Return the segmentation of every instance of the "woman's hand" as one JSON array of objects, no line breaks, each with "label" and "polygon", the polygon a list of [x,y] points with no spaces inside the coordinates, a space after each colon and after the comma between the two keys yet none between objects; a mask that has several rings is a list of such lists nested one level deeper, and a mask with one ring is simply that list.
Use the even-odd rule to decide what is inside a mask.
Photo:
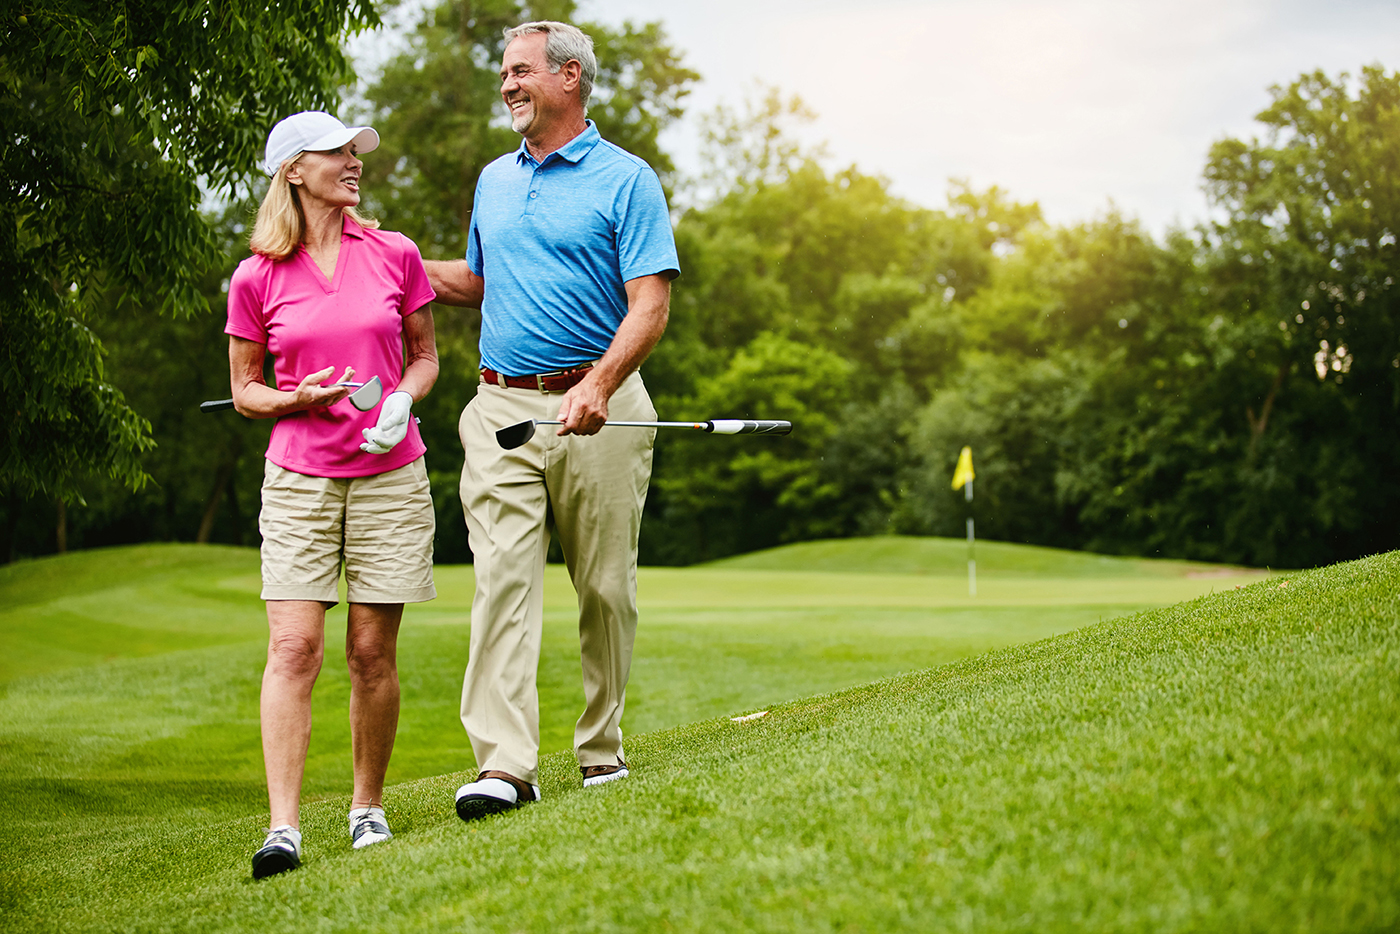
[{"label": "woman's hand", "polygon": [[305,377],[295,390],[288,392],[275,389],[266,385],[262,371],[267,348],[264,344],[230,335],[231,386],[236,410],[247,418],[274,418],[311,408],[331,405],[346,398],[356,387],[337,384],[348,382],[356,371],[348,366],[334,385],[322,385],[336,370],[331,366]]},{"label": "woman's hand", "polygon": [[349,381],[354,375],[354,369],[348,366],[339,379],[329,386],[322,385],[335,370],[333,365],[305,377],[293,392],[293,406],[297,409],[302,409],[335,404],[348,396],[355,387],[340,385]]}]

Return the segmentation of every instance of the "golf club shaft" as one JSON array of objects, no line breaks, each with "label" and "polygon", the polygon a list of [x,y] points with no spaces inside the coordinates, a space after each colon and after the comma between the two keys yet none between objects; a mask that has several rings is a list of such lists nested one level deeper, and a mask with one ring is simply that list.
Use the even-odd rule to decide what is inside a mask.
[{"label": "golf club shaft", "polygon": [[[681,428],[723,434],[788,434],[791,430],[791,422],[782,420],[715,419],[701,422],[625,421],[607,421],[603,426],[632,427]],[[557,420],[536,420],[536,425],[558,425],[563,423]]]},{"label": "golf club shaft", "polygon": [[[707,422],[670,422],[648,421],[620,421],[608,420],[603,426],[627,427],[681,428],[704,431],[709,430]],[[536,420],[536,425],[562,425],[563,421],[555,420]]]},{"label": "golf club shaft", "polygon": [[[332,385],[338,387],[350,387],[356,390],[348,397],[356,408],[362,411],[367,411],[379,402],[382,397],[382,391],[377,395],[372,396],[374,402],[364,407],[357,403],[355,399],[356,394],[365,386],[373,384],[378,385],[379,381],[377,376],[366,382],[343,381]],[[234,399],[230,399],[205,401],[200,404],[200,410],[203,414],[229,410],[235,407]]]}]

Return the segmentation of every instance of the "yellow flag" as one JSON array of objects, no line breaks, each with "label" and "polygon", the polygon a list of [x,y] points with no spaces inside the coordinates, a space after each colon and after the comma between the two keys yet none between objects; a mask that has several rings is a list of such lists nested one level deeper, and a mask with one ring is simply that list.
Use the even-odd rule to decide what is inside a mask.
[{"label": "yellow flag", "polygon": [[952,481],[952,489],[956,490],[962,488],[965,484],[976,479],[972,463],[972,454],[970,446],[966,446],[961,450]]}]

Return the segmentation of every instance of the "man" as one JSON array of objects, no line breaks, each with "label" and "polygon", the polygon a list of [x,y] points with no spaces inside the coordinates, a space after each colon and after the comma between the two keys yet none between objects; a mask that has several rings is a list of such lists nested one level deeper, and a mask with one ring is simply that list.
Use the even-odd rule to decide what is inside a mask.
[{"label": "man", "polygon": [[[542,626],[542,577],[551,532],[558,535],[579,602],[585,709],[575,728],[575,747],[585,787],[627,777],[620,726],[637,618],[635,588],[638,531],[651,469],[653,429],[601,429],[608,418],[648,421],[657,418],[637,370],[658,341],[667,323],[671,279],[680,273],[667,208],[656,174],[641,160],[603,140],[585,112],[597,66],[590,39],[572,25],[536,21],[505,31],[501,94],[523,146],[485,167],[477,183],[466,260],[426,264],[440,302],[482,308],[481,385],[458,424],[466,455],[460,488],[477,578],[461,713],[481,774],[456,792],[457,813],[466,821],[538,800],[538,706],[536,683]],[[562,420],[557,432],[541,431],[524,447],[502,451],[494,431],[530,418]]]}]

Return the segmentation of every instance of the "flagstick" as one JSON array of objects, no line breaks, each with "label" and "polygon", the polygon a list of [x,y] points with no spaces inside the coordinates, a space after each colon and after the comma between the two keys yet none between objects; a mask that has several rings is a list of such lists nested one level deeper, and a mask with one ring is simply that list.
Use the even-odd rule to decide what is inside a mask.
[{"label": "flagstick", "polygon": [[[969,597],[976,597],[976,585],[975,541],[974,534],[974,520],[970,514],[966,521],[968,553]],[[965,485],[965,495],[967,502],[971,505],[973,498],[973,480],[968,480]]]}]

